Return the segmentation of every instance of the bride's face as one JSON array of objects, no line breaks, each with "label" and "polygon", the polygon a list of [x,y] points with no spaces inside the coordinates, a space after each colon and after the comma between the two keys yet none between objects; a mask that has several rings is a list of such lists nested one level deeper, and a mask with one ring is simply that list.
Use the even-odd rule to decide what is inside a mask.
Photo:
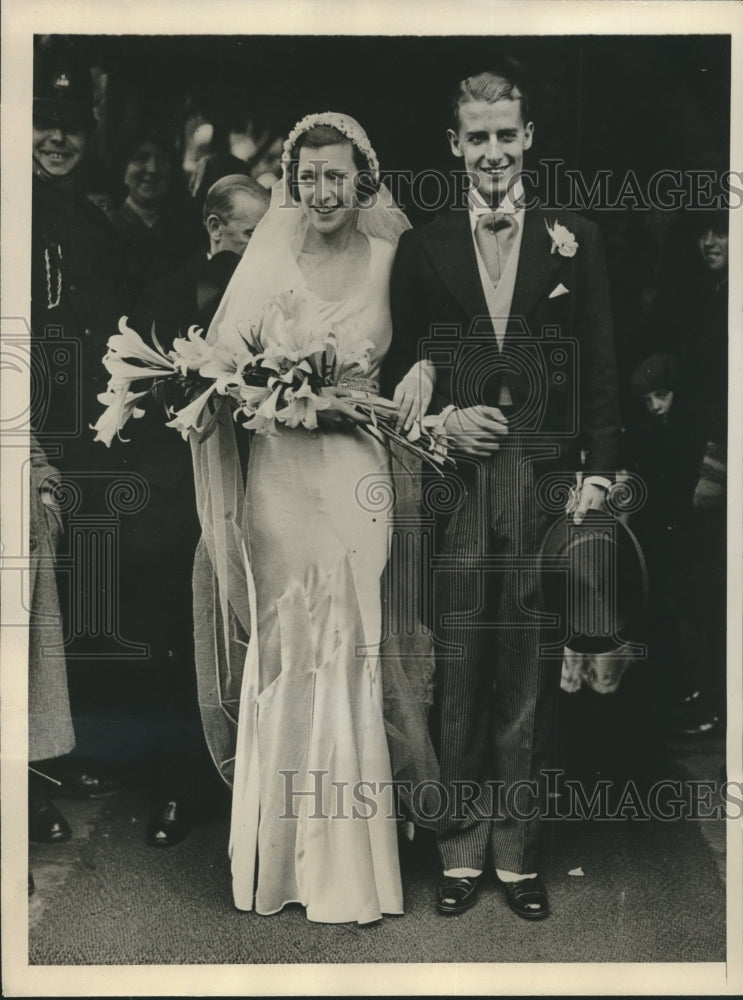
[{"label": "bride's face", "polygon": [[358,172],[354,162],[351,142],[315,148],[304,147],[300,149],[297,171],[298,190],[301,203],[308,216],[310,224],[320,233],[327,235],[339,232],[355,223],[357,205],[355,180]]}]

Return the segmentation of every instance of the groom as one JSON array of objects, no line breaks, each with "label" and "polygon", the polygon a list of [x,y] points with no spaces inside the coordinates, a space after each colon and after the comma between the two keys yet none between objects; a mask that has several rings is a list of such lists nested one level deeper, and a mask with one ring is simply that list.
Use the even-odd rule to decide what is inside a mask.
[{"label": "groom", "polygon": [[394,336],[384,375],[389,392],[416,361],[413,378],[434,384],[430,413],[442,413],[458,467],[448,475],[452,502],[435,512],[435,547],[432,563],[441,777],[447,792],[447,812],[437,836],[442,872],[435,904],[441,915],[456,915],[475,904],[483,872],[491,865],[514,913],[528,920],[549,915],[547,891],[540,877],[540,800],[553,742],[560,659],[539,659],[543,636],[535,561],[548,522],[542,499],[556,476],[582,472],[574,518],[579,524],[588,509],[601,506],[615,466],[619,423],[616,374],[606,273],[599,232],[592,223],[568,212],[544,212],[521,181],[524,154],[531,146],[534,132],[525,87],[509,73],[483,72],[459,83],[448,138],[453,155],[461,159],[471,182],[465,205],[402,235],[393,271],[391,293]]}]

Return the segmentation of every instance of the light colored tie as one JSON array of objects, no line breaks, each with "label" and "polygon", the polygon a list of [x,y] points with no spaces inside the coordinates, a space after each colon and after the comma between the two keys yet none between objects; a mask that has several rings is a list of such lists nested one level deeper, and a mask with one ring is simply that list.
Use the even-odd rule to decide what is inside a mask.
[{"label": "light colored tie", "polygon": [[475,236],[477,246],[493,285],[497,286],[504,270],[518,230],[518,224],[513,214],[500,212],[481,214],[476,221]]}]

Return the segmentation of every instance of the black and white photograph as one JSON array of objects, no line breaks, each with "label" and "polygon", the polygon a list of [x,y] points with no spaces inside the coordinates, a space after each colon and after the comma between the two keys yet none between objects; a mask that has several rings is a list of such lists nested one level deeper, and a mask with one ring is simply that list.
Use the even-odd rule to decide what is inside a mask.
[{"label": "black and white photograph", "polygon": [[741,641],[741,253],[743,186],[740,92],[743,16],[737,3],[405,3],[221,3],[132,2],[118,11],[96,2],[24,6],[13,0],[3,10],[0,618],[2,649],[3,992],[5,996],[731,994],[743,989]]}]

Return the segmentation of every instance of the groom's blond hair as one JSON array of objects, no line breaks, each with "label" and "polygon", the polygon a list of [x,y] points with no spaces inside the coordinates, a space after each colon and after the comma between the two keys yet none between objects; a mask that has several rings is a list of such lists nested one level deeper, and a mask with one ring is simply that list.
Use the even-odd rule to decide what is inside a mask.
[{"label": "groom's blond hair", "polygon": [[455,131],[460,127],[459,110],[462,104],[477,101],[492,103],[506,99],[520,101],[522,119],[525,124],[529,119],[529,101],[527,92],[523,82],[510,72],[489,70],[467,77],[459,82],[452,98],[452,111],[453,127]]}]

